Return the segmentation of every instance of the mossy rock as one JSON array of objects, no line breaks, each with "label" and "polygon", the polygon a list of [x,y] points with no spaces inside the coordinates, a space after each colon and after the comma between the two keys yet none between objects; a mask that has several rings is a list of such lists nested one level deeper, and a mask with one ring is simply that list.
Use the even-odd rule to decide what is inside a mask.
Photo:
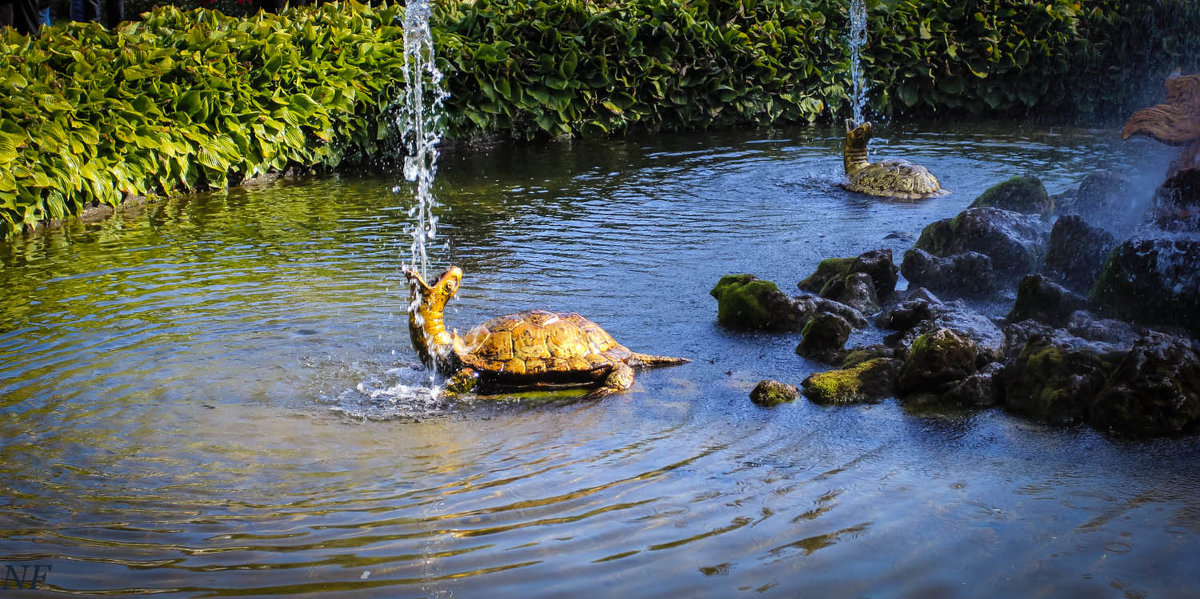
[{"label": "mossy rock", "polygon": [[1156,336],[1139,339],[1109,379],[1109,386],[1103,390],[1089,409],[1087,419],[1090,424],[1124,436],[1145,437],[1176,434],[1195,428],[1200,418],[1200,358],[1193,343],[1186,340]]},{"label": "mossy rock", "polygon": [[851,257],[844,258],[827,258],[819,262],[815,272],[803,280],[799,282],[798,287],[803,290],[819,294],[831,280],[843,277],[847,274],[849,268],[854,262],[855,258]]},{"label": "mossy rock", "polygon": [[718,302],[718,321],[725,326],[742,329],[801,330],[806,320],[797,310],[790,298],[780,291],[775,283],[761,279],[749,274],[735,274],[723,276],[710,293]]},{"label": "mossy rock", "polygon": [[764,380],[759,382],[750,394],[750,399],[756,404],[764,406],[774,406],[783,403],[795,401],[800,395],[798,388],[796,386],[774,380]]},{"label": "mossy rock", "polygon": [[876,298],[886,298],[894,292],[899,270],[893,262],[891,249],[870,250],[854,258],[828,258],[819,263],[815,272],[797,284],[800,289],[816,293],[823,297],[847,303],[846,292],[853,276],[860,273],[869,274]]},{"label": "mossy rock", "polygon": [[802,382],[803,394],[812,402],[821,405],[841,405],[877,402],[895,394],[896,379],[903,363],[898,359],[882,357],[865,361],[850,368],[833,370],[812,374]]},{"label": "mossy rock", "polygon": [[1075,346],[1048,335],[1035,335],[1027,341],[1017,357],[1006,365],[1000,375],[1005,404],[1012,411],[1041,421],[1058,424],[1069,424],[1083,421],[1091,404],[1103,388],[1108,375],[1114,368],[1113,358],[1102,354],[1085,345]]},{"label": "mossy rock", "polygon": [[1044,220],[1048,220],[1054,211],[1054,201],[1038,178],[1030,176],[1014,176],[1008,180],[995,185],[988,189],[971,204],[969,208],[993,207],[1011,211],[1038,215]]},{"label": "mossy rock", "polygon": [[845,369],[852,368],[864,362],[880,358],[892,358],[903,359],[907,353],[907,348],[901,347],[890,347],[882,344],[870,345],[872,346],[858,347],[848,350],[842,354],[841,359],[840,368]]},{"label": "mossy rock", "polygon": [[979,351],[976,342],[950,329],[940,328],[931,332],[920,335],[913,342],[899,377],[899,389],[905,394],[943,391],[952,385],[976,372]]},{"label": "mossy rock", "polygon": [[802,328],[802,338],[796,349],[796,353],[804,357],[830,362],[834,360],[843,348],[853,330],[851,324],[844,318],[836,314],[821,312],[814,317]]}]

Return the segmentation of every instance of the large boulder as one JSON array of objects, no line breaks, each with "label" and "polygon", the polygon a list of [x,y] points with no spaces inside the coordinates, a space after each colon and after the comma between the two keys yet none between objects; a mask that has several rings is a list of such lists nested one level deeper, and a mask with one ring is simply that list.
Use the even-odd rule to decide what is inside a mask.
[{"label": "large boulder", "polygon": [[973,298],[993,296],[1000,287],[989,257],[978,252],[970,251],[939,257],[919,248],[912,248],[905,252],[901,268],[902,273],[912,286],[924,287],[938,293]]},{"label": "large boulder", "polygon": [[992,207],[1021,213],[1037,215],[1044,220],[1048,220],[1054,211],[1054,201],[1048,193],[1040,180],[1032,176],[1015,176],[991,187],[978,197],[970,206],[971,208]]},{"label": "large boulder", "polygon": [[1193,429],[1200,419],[1200,360],[1195,343],[1185,339],[1156,334],[1139,339],[1109,378],[1109,384],[1092,404],[1088,420],[1094,426],[1124,435],[1141,437],[1174,434]]},{"label": "large boulder", "polygon": [[1103,226],[1112,222],[1114,217],[1123,221],[1129,218],[1135,195],[1131,182],[1120,174],[1109,171],[1097,171],[1087,175],[1076,190],[1063,193],[1057,200],[1056,211],[1062,215],[1075,215],[1088,223]]},{"label": "large boulder", "polygon": [[1056,327],[1064,326],[1075,312],[1086,308],[1087,299],[1039,275],[1028,275],[1022,279],[1018,287],[1016,302],[1008,316],[1009,321],[1016,322],[1031,319],[1046,323]]},{"label": "large boulder", "polygon": [[1114,237],[1102,228],[1090,225],[1077,215],[1064,215],[1056,221],[1051,231],[1043,266],[1043,273],[1067,287],[1079,291],[1085,291],[1093,285],[1108,255],[1116,244]]},{"label": "large boulder", "polygon": [[1114,249],[1089,295],[1099,314],[1151,325],[1182,326],[1194,333],[1200,332],[1200,240],[1179,238],[1144,238],[1126,241]]},{"label": "large boulder", "polygon": [[804,396],[814,403],[822,405],[839,404],[872,403],[895,395],[895,383],[902,364],[898,359],[879,357],[862,362],[851,367],[812,374],[801,383]]},{"label": "large boulder", "polygon": [[1059,424],[1076,423],[1084,420],[1092,403],[1105,386],[1108,375],[1124,356],[1124,352],[1118,347],[1098,342],[1092,342],[1071,336],[1063,331],[1032,335],[1015,356],[1005,365],[999,376],[1005,404],[1012,411],[1042,421]]},{"label": "large boulder", "polygon": [[923,230],[915,246],[935,256],[943,257],[970,251],[981,253],[989,257],[994,271],[999,277],[1014,279],[1037,270],[1044,250],[1047,232],[1038,217],[992,207],[969,208],[951,219],[946,219],[932,223]]},{"label": "large boulder", "polygon": [[800,331],[812,315],[793,299],[779,290],[775,283],[761,279],[749,274],[736,274],[723,276],[710,293],[718,302],[718,321],[724,326],[742,329],[759,329],[785,331]]},{"label": "large boulder", "polygon": [[898,388],[902,394],[941,393],[978,371],[978,348],[972,340],[950,329],[940,328],[934,331],[919,336],[913,343],[900,371],[898,382]]}]

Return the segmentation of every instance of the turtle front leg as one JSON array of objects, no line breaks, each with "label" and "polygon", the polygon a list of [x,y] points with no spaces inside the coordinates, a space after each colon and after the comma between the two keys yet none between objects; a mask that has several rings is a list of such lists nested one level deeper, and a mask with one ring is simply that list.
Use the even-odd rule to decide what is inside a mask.
[{"label": "turtle front leg", "polygon": [[633,368],[624,363],[618,363],[614,367],[603,380],[600,386],[590,392],[587,396],[588,399],[599,399],[618,392],[627,390],[633,387],[635,375]]},{"label": "turtle front leg", "polygon": [[447,380],[442,395],[449,398],[455,398],[471,391],[475,388],[479,380],[478,373],[468,367],[460,370]]}]

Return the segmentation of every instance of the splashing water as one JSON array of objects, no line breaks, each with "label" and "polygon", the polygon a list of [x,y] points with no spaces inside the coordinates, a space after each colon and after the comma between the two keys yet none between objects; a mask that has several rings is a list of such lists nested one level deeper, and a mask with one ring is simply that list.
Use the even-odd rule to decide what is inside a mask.
[{"label": "splashing water", "polygon": [[429,25],[430,7],[429,0],[411,0],[406,7],[404,21],[404,50],[406,61],[404,76],[406,87],[404,102],[397,120],[406,152],[403,169],[406,180],[416,183],[416,203],[409,212],[409,217],[416,217],[411,248],[410,266],[427,279],[428,273],[427,242],[435,238],[437,231],[437,218],[434,213],[437,202],[432,192],[432,184],[436,171],[437,145],[441,138],[440,128],[441,106],[448,95],[441,83],[443,76],[436,66],[433,42]]},{"label": "splashing water", "polygon": [[850,61],[852,92],[851,101],[853,112],[853,120],[856,125],[863,122],[867,88],[865,75],[861,57],[861,52],[867,41],[867,16],[865,0],[851,0],[850,7],[850,28],[849,37]]}]

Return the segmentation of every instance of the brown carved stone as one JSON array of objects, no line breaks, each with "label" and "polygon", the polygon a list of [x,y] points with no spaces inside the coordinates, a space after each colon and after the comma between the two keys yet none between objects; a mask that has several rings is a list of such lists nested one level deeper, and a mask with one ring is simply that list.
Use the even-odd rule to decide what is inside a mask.
[{"label": "brown carved stone", "polygon": [[1127,139],[1134,135],[1145,135],[1163,143],[1185,147],[1169,167],[1166,179],[1156,192],[1157,201],[1154,219],[1159,226],[1168,229],[1197,230],[1200,226],[1200,73],[1184,76],[1174,75],[1166,80],[1167,102],[1135,112],[1122,129],[1122,138]]},{"label": "brown carved stone", "polygon": [[1187,145],[1200,140],[1200,73],[1186,76],[1173,76],[1166,81],[1167,103],[1145,108],[1134,113],[1122,129],[1122,138],[1126,139],[1137,134],[1146,135],[1160,142],[1172,145]]}]

